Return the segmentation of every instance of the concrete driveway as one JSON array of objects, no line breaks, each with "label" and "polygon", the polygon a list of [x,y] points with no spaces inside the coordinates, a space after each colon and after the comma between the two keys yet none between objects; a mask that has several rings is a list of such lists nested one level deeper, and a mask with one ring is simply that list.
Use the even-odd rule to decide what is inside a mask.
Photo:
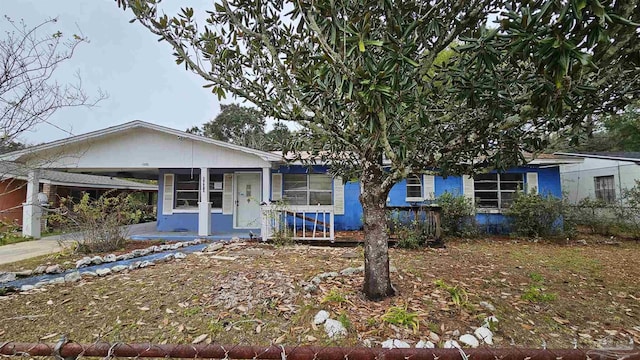
[{"label": "concrete driveway", "polygon": [[[39,240],[27,241],[19,243],[0,246],[0,265],[14,262],[30,258],[54,253],[62,251],[64,244],[69,244],[81,236],[77,233],[50,236]],[[128,233],[128,237],[135,235],[148,233],[156,230],[156,222],[136,224],[126,226]]]}]

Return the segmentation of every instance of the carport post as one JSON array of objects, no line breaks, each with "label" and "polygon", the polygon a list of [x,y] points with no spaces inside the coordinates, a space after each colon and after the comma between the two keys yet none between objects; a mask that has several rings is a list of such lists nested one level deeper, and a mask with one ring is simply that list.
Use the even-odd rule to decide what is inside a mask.
[{"label": "carport post", "polygon": [[27,181],[27,186],[26,201],[23,205],[23,218],[22,235],[32,237],[38,240],[41,236],[41,225],[42,209],[38,199],[39,187],[39,169],[33,169],[28,172]]},{"label": "carport post", "polygon": [[199,189],[200,193],[199,212],[198,219],[198,236],[207,236],[211,235],[211,205],[209,197],[209,168],[201,168],[200,175],[200,185]]}]

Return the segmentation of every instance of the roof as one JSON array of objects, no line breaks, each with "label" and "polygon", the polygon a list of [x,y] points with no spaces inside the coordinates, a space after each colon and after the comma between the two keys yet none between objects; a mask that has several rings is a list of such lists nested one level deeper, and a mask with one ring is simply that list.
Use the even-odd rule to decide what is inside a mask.
[{"label": "roof", "polygon": [[73,144],[78,143],[116,133],[124,132],[138,128],[148,129],[173,135],[182,138],[190,139],[214,145],[255,155],[266,161],[272,161],[276,162],[282,160],[280,156],[271,153],[221,141],[202,136],[139,120],[133,121],[84,134],[74,136],[51,142],[0,155],[0,160],[20,162],[23,157],[35,153]]},{"label": "roof", "polygon": [[571,153],[559,152],[554,153],[559,155],[575,157],[588,158],[593,158],[609,160],[622,161],[629,161],[636,162],[640,161],[640,152],[579,152]]},{"label": "roof", "polygon": [[[77,173],[63,172],[48,170],[40,170],[40,182],[56,185],[88,188],[111,189],[122,189],[152,191],[158,191],[157,185],[152,184],[148,184],[111,177],[105,176],[90,175]],[[16,163],[4,162],[0,162],[0,176],[2,179],[15,178],[23,180],[27,180],[28,169]]]}]

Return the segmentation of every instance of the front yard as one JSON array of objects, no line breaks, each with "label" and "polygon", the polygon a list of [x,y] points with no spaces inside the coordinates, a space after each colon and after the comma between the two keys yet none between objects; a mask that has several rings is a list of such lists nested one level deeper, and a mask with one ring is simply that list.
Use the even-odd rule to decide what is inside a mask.
[{"label": "front yard", "polygon": [[[213,254],[193,253],[184,259],[100,278],[86,278],[75,284],[53,285],[26,293],[0,297],[0,336],[7,341],[55,341],[62,333],[75,342],[115,341],[122,342],[189,343],[195,340],[227,344],[266,345],[274,342],[289,345],[378,345],[390,337],[414,343],[421,339],[446,341],[474,331],[490,314],[497,317],[494,341],[497,347],[520,346],[541,347],[544,341],[548,347],[572,347],[575,339],[582,348],[629,344],[630,337],[640,342],[640,244],[633,242],[606,244],[590,240],[588,245],[558,245],[507,239],[448,241],[446,249],[391,250],[393,281],[399,295],[381,302],[366,302],[359,293],[363,275],[354,268],[345,275],[328,275],[311,294],[304,290],[315,275],[362,266],[362,248],[323,248],[304,246],[276,247],[254,243],[229,245]],[[322,326],[313,325],[313,317],[323,308],[348,328],[348,336],[335,340],[328,339]],[[404,325],[385,315],[392,307],[408,316]]]}]

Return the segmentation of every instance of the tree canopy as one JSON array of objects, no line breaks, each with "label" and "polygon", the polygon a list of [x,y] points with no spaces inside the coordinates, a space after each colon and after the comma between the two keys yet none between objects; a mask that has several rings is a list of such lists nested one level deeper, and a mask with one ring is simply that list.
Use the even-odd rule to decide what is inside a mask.
[{"label": "tree canopy", "polygon": [[[265,116],[298,122],[308,130],[318,157],[331,161],[331,171],[347,178],[359,178],[364,191],[360,197],[364,212],[365,246],[365,292],[372,300],[393,294],[389,276],[384,206],[392,185],[411,174],[436,169],[443,174],[459,174],[505,168],[524,162],[522,151],[535,152],[547,147],[550,133],[566,133],[590,126],[590,116],[617,112],[636,97],[640,87],[638,24],[640,17],[638,1],[546,0],[516,2],[495,0],[445,1],[336,0],[292,1],[218,0],[200,23],[193,8],[185,8],[175,16],[164,15],[157,0],[116,0],[121,6],[130,8],[136,21],[172,46],[178,64],[200,75],[220,98],[230,95],[252,102]],[[289,150],[299,150],[294,142]]]}]

